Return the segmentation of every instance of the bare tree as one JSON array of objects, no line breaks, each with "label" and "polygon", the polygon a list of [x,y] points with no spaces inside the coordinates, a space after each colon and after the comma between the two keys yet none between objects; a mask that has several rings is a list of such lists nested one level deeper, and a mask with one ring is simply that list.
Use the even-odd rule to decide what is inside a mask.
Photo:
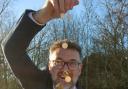
[{"label": "bare tree", "polygon": [[[16,79],[10,69],[6,60],[5,59],[3,54],[2,51],[1,46],[0,49],[0,83],[1,89],[20,89],[21,86],[18,84]],[[9,2],[10,4],[11,0],[0,0],[0,44],[2,43],[3,37],[4,39],[7,33],[8,33],[11,28],[12,30],[12,28],[15,23],[15,19],[13,18],[13,14],[11,18],[11,16],[7,16],[9,15],[9,11],[8,6],[9,8]]]},{"label": "bare tree", "polygon": [[[128,16],[128,0],[102,0],[100,3],[104,8],[106,12],[105,16],[102,20],[101,18],[97,18],[97,26],[98,34],[95,38],[94,36],[94,52],[98,52],[103,53],[103,54],[111,57],[111,60],[110,58],[106,58],[108,59],[103,61],[106,61],[104,66],[105,70],[104,74],[106,75],[103,77],[106,77],[104,83],[104,84],[108,85],[103,88],[109,87],[109,89],[126,89],[128,86],[126,86],[128,80],[126,79],[128,72],[124,70],[127,68],[126,66],[124,67],[128,62],[126,61],[127,55],[127,46],[128,44],[126,40],[127,40],[128,36],[128,24],[127,20]],[[121,63],[125,63],[124,65]]]}]

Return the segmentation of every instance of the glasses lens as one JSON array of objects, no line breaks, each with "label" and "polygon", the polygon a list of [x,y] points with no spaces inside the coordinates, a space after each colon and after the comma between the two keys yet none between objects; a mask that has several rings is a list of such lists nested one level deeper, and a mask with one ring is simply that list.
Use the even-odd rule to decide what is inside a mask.
[{"label": "glasses lens", "polygon": [[79,67],[79,63],[75,61],[73,62],[69,62],[68,65],[70,69],[77,69]]},{"label": "glasses lens", "polygon": [[61,68],[64,64],[64,62],[59,60],[55,60],[57,61],[53,61],[55,66],[58,68]]}]

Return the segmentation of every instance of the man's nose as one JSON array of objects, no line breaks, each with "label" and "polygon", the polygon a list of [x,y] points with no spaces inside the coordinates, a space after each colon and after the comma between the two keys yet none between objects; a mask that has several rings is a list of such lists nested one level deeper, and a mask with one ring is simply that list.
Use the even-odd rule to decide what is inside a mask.
[{"label": "man's nose", "polygon": [[63,69],[65,70],[69,70],[69,68],[68,64],[64,64]]}]

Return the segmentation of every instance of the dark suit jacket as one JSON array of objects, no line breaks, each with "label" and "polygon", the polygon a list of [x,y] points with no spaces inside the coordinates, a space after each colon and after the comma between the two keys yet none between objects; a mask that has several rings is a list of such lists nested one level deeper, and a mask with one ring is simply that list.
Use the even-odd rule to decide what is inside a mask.
[{"label": "dark suit jacket", "polygon": [[42,71],[37,68],[33,63],[29,57],[26,52],[27,47],[29,46],[30,42],[32,39],[45,25],[43,26],[38,25],[31,20],[28,16],[28,13],[33,12],[32,10],[26,10],[26,11],[22,16],[18,22],[15,28],[9,34],[4,40],[2,44],[2,47],[6,58],[9,63],[11,68],[15,75],[20,81],[23,87],[23,88],[28,89],[52,89],[53,87],[51,76],[49,73],[50,72],[46,69]]}]

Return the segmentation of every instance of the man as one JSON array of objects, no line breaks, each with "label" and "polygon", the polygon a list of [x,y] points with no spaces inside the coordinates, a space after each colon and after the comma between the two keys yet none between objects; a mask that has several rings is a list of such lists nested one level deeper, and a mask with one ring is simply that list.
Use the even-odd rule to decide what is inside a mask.
[{"label": "man", "polygon": [[35,35],[43,28],[48,21],[55,18],[59,18],[62,13],[66,13],[69,10],[73,8],[73,6],[77,5],[79,1],[75,2],[72,0],[46,0],[46,2],[44,6],[41,10],[37,11],[27,10],[20,19],[17,24],[17,25],[14,30],[12,30],[9,34],[4,40],[2,44],[2,48],[4,52],[4,54],[6,58],[9,63],[12,70],[21,83],[24,89],[57,89],[58,86],[63,88],[64,89],[79,89],[81,88],[77,85],[77,81],[81,73],[82,66],[80,58],[81,50],[79,46],[74,43],[66,41],[60,41],[56,42],[51,46],[49,52],[50,50],[48,69],[42,71],[37,68],[33,63],[29,57],[26,52],[27,47],[28,47],[30,42]]}]

